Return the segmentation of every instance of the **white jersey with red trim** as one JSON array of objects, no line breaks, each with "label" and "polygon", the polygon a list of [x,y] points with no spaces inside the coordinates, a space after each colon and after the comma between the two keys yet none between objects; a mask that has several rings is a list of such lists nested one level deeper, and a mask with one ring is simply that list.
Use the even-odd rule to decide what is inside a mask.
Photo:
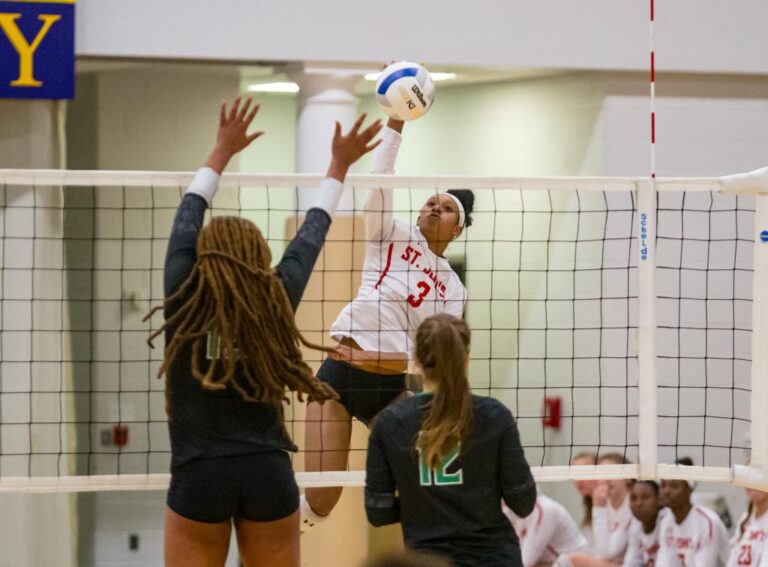
[{"label": "white jersey with red trim", "polygon": [[592,510],[592,525],[594,552],[597,557],[617,562],[622,562],[627,548],[629,537],[629,530],[633,517],[629,505],[629,495],[626,495],[622,503],[618,508],[614,508],[610,503],[606,506],[595,506]]},{"label": "white jersey with red trim", "polygon": [[510,520],[520,540],[523,565],[529,567],[543,563],[550,564],[561,554],[582,551],[587,547],[587,541],[564,506],[543,494],[538,494],[534,511],[525,518],[521,518],[516,515],[507,507],[503,506],[504,512]]},{"label": "white jersey with red trim", "polygon": [[[370,189],[364,209],[367,245],[360,288],[354,300],[345,306],[331,327],[331,337],[338,341],[343,337],[350,337],[364,350],[386,352],[412,353],[415,330],[429,316],[445,312],[461,318],[466,300],[466,289],[445,258],[437,256],[430,250],[426,239],[418,227],[394,218],[392,188]],[[390,128],[382,131],[382,142],[377,150],[374,173],[392,174],[395,159],[400,142],[400,135]]]},{"label": "white jersey with red trim", "polygon": [[754,511],[747,518],[746,512],[741,518],[736,526],[741,526],[745,519],[747,519],[743,534],[739,534],[739,527],[731,543],[730,554],[727,566],[734,567],[768,565],[768,554],[766,550],[766,538],[768,538],[768,513],[764,513],[759,518],[755,518]]},{"label": "white jersey with red trim", "polygon": [[674,516],[671,512],[662,522],[660,530],[660,547],[657,564],[664,567],[720,567],[725,564],[728,554],[728,537],[726,529],[719,517],[714,511],[699,505],[694,505],[684,520],[679,525],[676,521]]},{"label": "white jersey with red trim", "polygon": [[631,523],[629,533],[629,540],[626,554],[624,558],[623,567],[653,567],[656,565],[662,566],[657,561],[657,557],[660,546],[659,538],[661,522],[668,513],[668,509],[662,507],[657,516],[656,524],[652,532],[646,533],[641,522],[634,517]]}]

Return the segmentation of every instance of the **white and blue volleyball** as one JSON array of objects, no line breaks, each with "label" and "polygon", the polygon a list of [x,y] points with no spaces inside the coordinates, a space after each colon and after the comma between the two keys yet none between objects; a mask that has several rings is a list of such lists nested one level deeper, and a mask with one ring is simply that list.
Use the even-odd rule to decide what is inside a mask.
[{"label": "white and blue volleyball", "polygon": [[389,65],[380,75],[376,84],[376,101],[386,114],[395,119],[406,121],[417,119],[426,113],[432,105],[434,98],[434,84],[426,68],[416,62],[402,61]]}]

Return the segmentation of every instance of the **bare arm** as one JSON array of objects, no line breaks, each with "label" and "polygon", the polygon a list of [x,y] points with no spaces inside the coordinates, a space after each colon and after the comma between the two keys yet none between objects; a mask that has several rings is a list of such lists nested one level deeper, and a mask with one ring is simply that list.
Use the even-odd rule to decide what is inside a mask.
[{"label": "bare arm", "polygon": [[339,344],[335,348],[329,355],[332,359],[343,361],[368,372],[383,374],[402,373],[407,370],[408,362],[408,358],[407,353],[391,352],[368,351],[352,348],[343,344]]}]

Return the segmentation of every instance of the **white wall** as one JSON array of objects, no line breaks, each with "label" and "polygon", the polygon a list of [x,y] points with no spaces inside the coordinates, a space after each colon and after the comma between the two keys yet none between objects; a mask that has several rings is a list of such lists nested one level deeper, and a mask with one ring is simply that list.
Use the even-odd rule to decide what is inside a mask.
[{"label": "white wall", "polygon": [[[42,362],[51,345],[50,335],[61,335],[62,319],[48,316],[44,302],[32,300],[44,297],[60,300],[63,296],[61,281],[62,256],[60,243],[62,234],[61,193],[53,188],[40,188],[36,196],[27,188],[3,186],[0,190],[0,263],[2,274],[0,285],[1,316],[0,391],[0,476],[25,476],[31,474],[66,474],[70,464],[66,456],[30,454],[44,452],[67,452],[68,446],[59,442],[59,425],[32,424],[49,409],[50,394],[32,394],[59,384],[64,377],[63,364]],[[76,546],[72,538],[77,529],[77,505],[69,494],[46,495],[0,494],[0,566],[29,567],[44,564],[68,564],[75,558]],[[59,126],[57,105],[48,101],[0,101],[0,168],[50,168],[60,166]],[[60,416],[67,411],[55,394],[54,412],[47,415]],[[57,333],[44,333],[40,329],[54,329]],[[34,211],[33,204],[41,205]],[[32,363],[34,351],[36,363]]]},{"label": "white wall", "polygon": [[[282,2],[232,0],[225,9],[202,0],[157,2],[139,0],[126,4],[117,0],[79,0],[77,8],[77,53],[86,56],[246,61],[285,61],[376,62],[406,58],[438,64],[561,69],[644,70],[649,64],[648,2],[601,0],[566,1],[558,0],[488,0],[472,6],[458,0],[414,2],[398,0],[375,4],[346,0],[318,3],[297,0]],[[661,70],[764,74],[768,69],[768,43],[762,25],[768,17],[768,7],[759,0],[723,3],[716,0],[680,0],[657,3],[657,63]]]}]

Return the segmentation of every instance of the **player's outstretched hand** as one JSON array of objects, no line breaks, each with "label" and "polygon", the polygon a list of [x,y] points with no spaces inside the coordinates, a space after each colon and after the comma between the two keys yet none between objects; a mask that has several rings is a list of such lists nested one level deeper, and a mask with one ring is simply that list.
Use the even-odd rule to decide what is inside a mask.
[{"label": "player's outstretched hand", "polygon": [[343,182],[349,168],[364,155],[373,150],[381,141],[372,142],[373,138],[382,130],[382,120],[376,120],[361,132],[361,128],[366,117],[365,112],[359,116],[351,129],[347,134],[343,134],[340,122],[336,122],[334,136],[332,142],[332,158],[327,175]]},{"label": "player's outstretched hand", "polygon": [[219,126],[215,146],[205,164],[219,173],[223,171],[230,159],[235,155],[247,147],[256,139],[263,135],[264,131],[257,131],[249,134],[248,129],[261,106],[253,103],[252,97],[247,98],[243,104],[241,97],[237,97],[228,111],[226,101],[222,101],[220,109]]}]

